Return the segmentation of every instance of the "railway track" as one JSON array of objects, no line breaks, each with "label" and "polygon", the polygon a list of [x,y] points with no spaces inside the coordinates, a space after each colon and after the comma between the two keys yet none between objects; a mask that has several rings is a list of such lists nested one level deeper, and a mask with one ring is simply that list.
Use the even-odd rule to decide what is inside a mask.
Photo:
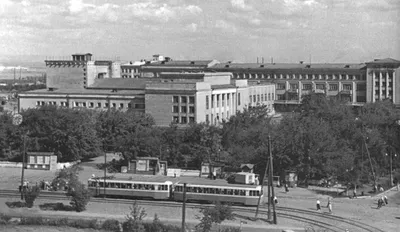
[{"label": "railway track", "polygon": [[[342,232],[346,230],[352,232],[384,232],[384,231],[364,223],[334,215],[307,210],[285,207],[277,207],[277,218],[284,218],[304,223],[320,231]],[[168,201],[140,200],[136,200],[138,202],[142,205],[165,207],[181,207],[182,203],[178,202]],[[132,204],[135,200],[132,199],[102,198],[91,198],[91,202],[102,203],[127,204]],[[38,199],[63,200],[68,200],[64,192],[54,192],[42,191]],[[244,216],[241,214],[255,214],[255,207],[231,206],[237,216],[252,220],[249,216]],[[15,190],[0,190],[0,197],[17,197],[21,194]],[[186,207],[191,208],[212,207],[212,204],[186,203]],[[265,207],[261,207],[259,211],[259,215],[267,215],[268,211]]]}]

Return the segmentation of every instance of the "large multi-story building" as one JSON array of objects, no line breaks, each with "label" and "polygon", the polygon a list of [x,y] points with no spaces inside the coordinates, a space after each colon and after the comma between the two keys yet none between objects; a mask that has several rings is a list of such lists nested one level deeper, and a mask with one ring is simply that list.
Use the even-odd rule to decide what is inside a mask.
[{"label": "large multi-story building", "polygon": [[88,53],[84,54],[72,54],[72,60],[46,60],[46,85],[49,90],[58,89],[83,89],[93,84],[96,79],[113,78],[119,78],[121,73],[120,68],[120,63],[112,61],[91,61],[92,55],[93,54]]},{"label": "large multi-story building", "polygon": [[204,72],[200,73],[180,73],[170,72],[157,74],[157,78],[138,79],[130,78],[114,78],[120,76],[112,74],[113,70],[108,69],[109,73],[105,72],[100,78],[98,74],[103,73],[101,65],[95,70],[100,71],[95,75],[87,69],[91,54],[73,55],[73,61],[66,62],[45,60],[49,70],[47,77],[50,83],[45,90],[30,91],[19,94],[19,110],[38,107],[46,104],[72,108],[79,107],[102,110],[110,109],[127,110],[149,113],[154,117],[157,125],[166,126],[173,122],[185,125],[194,122],[207,122],[216,124],[226,119],[247,107],[259,104],[266,105],[273,112],[273,103],[275,99],[275,85],[270,83],[251,83],[246,80],[232,80],[232,74],[223,72],[213,73]]},{"label": "large multi-story building", "polygon": [[[210,63],[206,67],[190,68],[190,72],[232,72],[234,80],[246,79],[250,82],[272,83],[276,85],[276,90],[275,107],[279,110],[286,110],[301,103],[302,96],[314,92],[324,93],[329,97],[333,97],[348,101],[351,105],[358,105],[377,100],[390,99],[397,105],[400,105],[400,61],[388,58],[386,59],[377,59],[372,62],[353,64],[349,63],[337,64],[308,64],[301,62],[296,64],[280,63],[220,63],[216,62]],[[152,70],[154,78],[160,73],[172,69],[177,72],[183,72],[188,69],[175,64],[165,61],[163,62],[154,62],[150,64],[145,64],[140,68],[143,70]]]}]

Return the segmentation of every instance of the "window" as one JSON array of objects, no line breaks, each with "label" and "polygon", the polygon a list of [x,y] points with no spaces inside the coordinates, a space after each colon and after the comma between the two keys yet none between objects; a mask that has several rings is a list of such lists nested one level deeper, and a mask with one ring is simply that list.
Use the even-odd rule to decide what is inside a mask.
[{"label": "window", "polygon": [[79,102],[75,102],[75,107],[78,107],[79,106]]},{"label": "window", "polygon": [[261,94],[261,101],[264,102],[264,94]]},{"label": "window", "polygon": [[366,84],[357,84],[357,91],[365,91],[366,89]]},{"label": "window", "polygon": [[316,89],[323,90],[325,89],[325,85],[323,84],[316,84]]},{"label": "window", "polygon": [[186,104],[187,102],[187,97],[186,96],[182,96],[181,99],[181,103]]},{"label": "window", "polygon": [[224,113],[221,114],[221,119],[224,119]]},{"label": "window", "polygon": [[41,104],[40,101],[37,101],[36,104],[38,106],[42,105]]},{"label": "window", "polygon": [[277,96],[277,100],[284,100],[284,95],[282,94],[278,94]]},{"label": "window", "polygon": [[112,107],[115,108],[116,108],[116,103],[112,103]]},{"label": "window", "polygon": [[177,96],[173,96],[173,103],[179,103],[179,97]]},{"label": "window", "polygon": [[108,108],[109,107],[109,103],[105,103],[105,106],[103,107]]},{"label": "window", "polygon": [[173,113],[179,113],[179,107],[177,106],[173,106]]},{"label": "window", "polygon": [[252,95],[250,95],[249,97],[249,101],[251,104],[252,100]]},{"label": "window", "polygon": [[293,90],[297,90],[298,88],[298,84],[290,84],[290,89]]},{"label": "window", "polygon": [[187,122],[187,118],[188,117],[185,116],[181,117],[181,122],[182,124],[186,124]]},{"label": "window", "polygon": [[219,100],[220,95],[218,93],[216,97],[217,101],[217,107],[221,106],[220,105],[220,101],[219,103],[220,98]]},{"label": "window", "polygon": [[231,105],[230,104],[230,94],[227,94],[227,106]]},{"label": "window", "polygon": [[338,85],[336,84],[330,84],[329,86],[329,90],[332,91],[338,90]]},{"label": "window", "polygon": [[189,117],[189,123],[194,123],[195,122],[195,118],[193,117]]},{"label": "window", "polygon": [[222,107],[224,107],[225,103],[225,94],[222,94]]},{"label": "window", "polygon": [[189,112],[190,114],[194,114],[195,112],[195,107],[191,106],[189,108]]},{"label": "window", "polygon": [[89,105],[90,108],[93,108],[94,107],[94,103],[92,102],[90,102]]},{"label": "window", "polygon": [[83,102],[82,105],[84,107],[86,107],[86,102]]},{"label": "window", "polygon": [[214,96],[216,95],[212,95],[211,100],[211,108],[214,108]]},{"label": "window", "polygon": [[209,109],[209,96],[206,96],[206,109]]},{"label": "window", "polygon": [[135,109],[145,109],[145,104],[142,104],[138,103],[134,105]]},{"label": "window", "polygon": [[132,104],[130,103],[128,103],[128,108],[132,108]]},{"label": "window", "polygon": [[124,108],[124,104],[122,103],[120,103],[120,108]]},{"label": "window", "polygon": [[272,100],[271,99],[271,95],[272,94],[268,93],[268,101]]},{"label": "window", "polygon": [[256,102],[256,95],[253,95],[253,102]]},{"label": "window", "polygon": [[187,113],[187,107],[185,106],[181,106],[181,112],[183,113]]},{"label": "window", "polygon": [[179,123],[179,117],[178,116],[174,116],[173,118],[173,122],[178,123]]},{"label": "window", "polygon": [[101,107],[102,104],[101,103],[97,103],[97,107]]},{"label": "window", "polygon": [[257,102],[260,102],[260,95],[257,95]]},{"label": "window", "polygon": [[352,90],[352,85],[350,84],[343,84],[343,90]]},{"label": "window", "polygon": [[312,89],[312,85],[310,84],[303,84],[302,89],[305,90],[311,90]]},{"label": "window", "polygon": [[277,86],[277,88],[275,89],[280,90],[284,90],[285,88],[285,84],[283,83],[278,83]]},{"label": "window", "polygon": [[195,102],[195,98],[192,96],[190,96],[189,99],[189,104],[194,104]]},{"label": "window", "polygon": [[206,114],[206,118],[205,119],[208,124],[209,122],[209,116],[210,115]]},{"label": "window", "polygon": [[241,95],[242,94],[238,93],[238,104],[240,107],[241,103]]}]

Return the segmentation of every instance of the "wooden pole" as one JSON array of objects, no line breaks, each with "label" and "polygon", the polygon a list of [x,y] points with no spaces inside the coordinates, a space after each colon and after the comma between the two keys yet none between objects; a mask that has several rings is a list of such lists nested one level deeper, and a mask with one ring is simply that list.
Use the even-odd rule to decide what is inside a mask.
[{"label": "wooden pole", "polygon": [[107,169],[106,161],[107,161],[106,157],[106,153],[105,151],[104,158],[104,178],[103,183],[104,193],[103,197],[105,200],[106,194],[106,169],[107,171],[106,167]]},{"label": "wooden pole", "polygon": [[186,200],[186,189],[187,183],[184,183],[183,190],[183,198],[182,213],[182,232],[185,232],[185,216]]},{"label": "wooden pole", "polygon": [[[270,172],[271,174],[271,170],[269,169],[270,173],[269,171],[268,178],[268,220],[271,220],[271,186],[272,178]],[[270,141],[270,136],[268,136],[268,149],[270,152],[270,145],[269,147]],[[269,162],[267,163],[271,164],[270,156],[269,158],[268,156]]]},{"label": "wooden pole", "polygon": [[23,183],[24,185],[24,171],[25,163],[26,147],[26,134],[24,134],[23,137],[23,149],[22,156],[23,160],[22,163],[21,180],[21,200],[25,199],[24,198],[24,191],[25,191],[24,187]]},{"label": "wooden pole", "polygon": [[260,205],[261,199],[263,196],[264,185],[268,170],[269,164],[268,155],[267,157],[267,162],[263,178],[262,179],[261,189],[261,193],[259,197],[257,206],[255,215],[255,219],[257,219],[258,218],[259,208]]},{"label": "wooden pole", "polygon": [[273,161],[271,145],[271,140],[269,135],[269,147],[270,165],[270,176],[271,182],[270,182],[272,194],[272,198],[273,214],[273,220],[274,224],[277,224],[277,218],[275,204],[275,198],[273,182]]}]

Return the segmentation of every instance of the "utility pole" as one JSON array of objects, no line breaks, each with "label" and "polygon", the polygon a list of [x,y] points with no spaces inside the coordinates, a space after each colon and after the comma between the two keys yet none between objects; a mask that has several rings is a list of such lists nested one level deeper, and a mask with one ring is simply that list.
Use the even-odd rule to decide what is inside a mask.
[{"label": "utility pole", "polygon": [[185,232],[185,216],[186,200],[186,189],[187,183],[184,183],[183,190],[183,198],[182,213],[182,232]]},{"label": "utility pole", "polygon": [[104,181],[103,185],[104,191],[103,199],[107,198],[106,197],[106,172],[107,168],[106,161],[107,161],[106,154],[108,153],[104,152],[104,178],[103,182]]},{"label": "utility pole", "polygon": [[257,219],[258,218],[259,208],[262,196],[263,198],[264,196],[264,185],[267,175],[269,164],[268,154],[267,157],[266,161],[267,161],[265,170],[264,175],[262,179],[261,189],[261,193],[259,197],[256,211],[255,215],[255,219]]},{"label": "utility pole", "polygon": [[23,138],[23,153],[22,155],[23,159],[22,163],[21,184],[21,200],[25,199],[24,198],[24,193],[25,191],[23,183],[24,185],[24,174],[25,164],[26,148],[26,136],[24,133]]},{"label": "utility pole", "polygon": [[[269,171],[268,178],[268,221],[272,220],[271,219],[271,184],[272,180],[271,173],[271,169],[269,169],[270,173]],[[268,151],[270,154],[270,136],[268,136]],[[269,161],[268,163],[270,168],[271,162],[273,160],[269,159],[272,157],[268,156]]]},{"label": "utility pole", "polygon": [[270,166],[270,175],[272,196],[273,215],[273,220],[274,224],[277,224],[277,220],[275,204],[275,198],[273,182],[273,162],[271,140],[269,135],[268,139],[269,143],[269,148]]}]

